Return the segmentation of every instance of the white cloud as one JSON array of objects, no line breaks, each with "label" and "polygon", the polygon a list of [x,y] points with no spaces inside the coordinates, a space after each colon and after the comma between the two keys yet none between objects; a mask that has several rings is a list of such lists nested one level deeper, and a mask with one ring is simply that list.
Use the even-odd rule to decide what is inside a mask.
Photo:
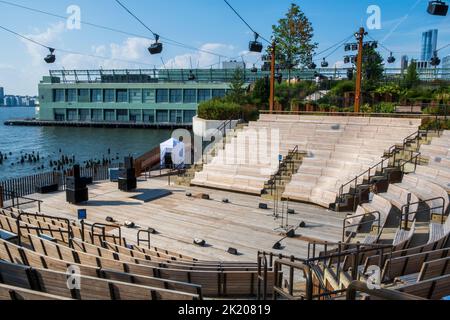
[{"label": "white cloud", "polygon": [[[38,33],[27,35],[25,36],[31,39],[44,45],[50,46],[55,43],[55,41],[59,39],[59,37],[65,30],[65,24],[62,22],[49,26],[45,31],[41,32],[37,30]],[[22,39],[26,46],[28,52],[32,59],[32,64],[36,66],[38,65],[42,65],[43,57],[48,54],[48,50],[36,44],[26,40]]]},{"label": "white cloud", "polygon": [[[202,51],[178,55],[173,58],[165,62],[167,68],[172,68],[191,69],[191,60],[192,62],[192,68],[200,67],[201,68],[208,67],[214,64],[218,64],[219,60],[218,56],[210,54],[204,51],[219,53],[225,56],[232,56],[235,49],[232,45],[223,44],[219,43],[207,43],[202,45],[199,49],[204,50]],[[221,58],[222,62],[226,58]]]}]

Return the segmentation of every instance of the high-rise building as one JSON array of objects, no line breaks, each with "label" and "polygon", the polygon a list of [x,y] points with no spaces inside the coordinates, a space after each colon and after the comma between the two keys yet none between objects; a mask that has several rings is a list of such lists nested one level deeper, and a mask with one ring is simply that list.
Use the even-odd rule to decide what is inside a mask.
[{"label": "high-rise building", "polygon": [[432,29],[434,30],[429,30],[425,32],[423,32],[422,36],[421,57],[421,61],[430,61],[434,53],[437,49],[438,30],[436,29]]},{"label": "high-rise building", "polygon": [[2,87],[0,87],[0,105],[3,105],[4,97],[4,88]]},{"label": "high-rise building", "polygon": [[401,58],[401,71],[404,72],[408,67],[409,63],[409,59],[407,55],[403,55]]}]

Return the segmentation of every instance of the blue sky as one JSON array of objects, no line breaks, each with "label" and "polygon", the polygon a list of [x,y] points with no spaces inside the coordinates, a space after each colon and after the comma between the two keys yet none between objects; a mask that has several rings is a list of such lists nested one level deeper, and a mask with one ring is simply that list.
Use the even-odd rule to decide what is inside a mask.
[{"label": "blue sky", "polygon": [[[145,49],[151,41],[82,25],[81,30],[67,30],[64,20],[9,6],[0,2],[0,25],[14,30],[53,47],[105,57],[113,59],[102,59],[59,53],[57,63],[50,67],[54,69],[65,68],[148,68],[162,66],[162,57],[167,67],[189,67],[192,61],[193,67],[205,67],[220,61],[218,57],[166,44],[162,56],[149,56]],[[378,5],[381,9],[382,29],[370,31],[371,36],[379,40],[399,58],[403,54],[419,58],[421,32],[433,28],[439,28],[438,48],[450,43],[450,16],[444,18],[431,16],[426,13],[427,0],[404,0],[400,1],[384,0],[305,0],[295,1],[312,21],[315,31],[315,41],[319,43],[320,51],[346,38],[364,24],[369,16],[366,12],[369,5]],[[243,55],[248,64],[257,61],[259,56],[246,53],[248,42],[252,36],[246,27],[221,0],[121,0],[156,32],[166,37],[230,57]],[[4,86],[8,94],[36,94],[38,80],[48,72],[48,66],[42,62],[45,50],[0,30],[0,40],[3,49],[0,53],[0,86]],[[8,0],[14,3],[66,16],[69,5],[78,5],[81,10],[81,20],[112,27],[145,36],[152,36],[112,0]],[[292,0],[228,0],[243,15],[254,28],[267,38],[271,36],[271,25],[284,15]],[[328,58],[330,65],[341,65],[344,53],[342,48]],[[450,49],[446,49],[441,55],[450,54]],[[388,55],[387,51],[381,49],[382,55]],[[135,63],[117,60],[129,60]]]}]

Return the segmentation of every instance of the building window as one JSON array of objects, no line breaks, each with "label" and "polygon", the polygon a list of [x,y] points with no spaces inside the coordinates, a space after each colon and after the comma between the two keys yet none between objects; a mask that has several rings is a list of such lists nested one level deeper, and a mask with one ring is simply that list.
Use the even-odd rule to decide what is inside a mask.
[{"label": "building window", "polygon": [[184,103],[196,103],[197,101],[197,93],[195,89],[185,89],[184,92]]},{"label": "building window", "polygon": [[77,102],[77,90],[75,89],[68,89],[67,92],[67,102]]},{"label": "building window", "polygon": [[79,120],[82,121],[90,121],[90,113],[91,115],[90,109],[79,109]]},{"label": "building window", "polygon": [[175,123],[179,124],[182,123],[183,119],[183,111],[181,110],[170,110],[170,123]]},{"label": "building window", "polygon": [[91,92],[91,101],[94,102],[102,102],[102,90],[100,89],[93,89]]},{"label": "building window", "polygon": [[65,121],[66,117],[65,112],[66,114],[65,109],[55,109],[54,112],[54,117],[55,121]]},{"label": "building window", "polygon": [[226,90],[224,89],[213,89],[212,92],[212,97],[215,98],[220,98],[225,96],[226,94]]},{"label": "building window", "polygon": [[203,102],[211,99],[211,90],[207,89],[199,89],[198,92],[198,103]]},{"label": "building window", "polygon": [[132,122],[136,123],[137,122],[141,122],[142,120],[142,115],[141,110],[130,110],[129,121]]},{"label": "building window", "polygon": [[126,89],[117,89],[116,92],[116,101],[119,103],[127,103],[128,101],[128,90]]},{"label": "building window", "polygon": [[105,121],[115,121],[115,110],[104,110],[104,117]]},{"label": "building window", "polygon": [[165,103],[169,102],[168,89],[157,89],[156,92],[156,103]]},{"label": "building window", "polygon": [[53,101],[56,102],[63,102],[65,101],[65,97],[64,90],[62,89],[56,89],[54,90],[54,94]]},{"label": "building window", "polygon": [[117,110],[116,111],[117,121],[122,122],[128,122],[128,110],[124,109],[119,109]]},{"label": "building window", "polygon": [[154,110],[144,110],[143,113],[143,121],[149,123],[154,123],[155,121],[155,114]]},{"label": "building window", "polygon": [[70,121],[77,121],[78,119],[78,114],[77,109],[67,109],[67,120]]},{"label": "building window", "polygon": [[102,110],[94,109],[92,111],[92,115],[91,117],[93,121],[101,121],[103,120],[103,116],[102,115],[103,111]]},{"label": "building window", "polygon": [[90,102],[90,96],[89,89],[79,89],[78,92],[78,102],[80,102],[85,103]]},{"label": "building window", "polygon": [[169,121],[168,114],[168,110],[157,110],[156,113],[156,119],[157,123],[168,123]]},{"label": "building window", "polygon": [[153,89],[144,89],[143,92],[143,103],[154,103],[155,99],[155,90]]},{"label": "building window", "polygon": [[183,101],[183,93],[182,89],[171,89],[170,92],[170,103],[182,103]]},{"label": "building window", "polygon": [[132,103],[142,103],[142,90],[140,89],[131,89],[129,92],[129,102]]},{"label": "building window", "polygon": [[104,102],[108,103],[115,102],[115,90],[113,89],[105,89],[104,92]]},{"label": "building window", "polygon": [[184,112],[183,121],[184,123],[189,124],[193,122],[193,117],[195,117],[197,113],[197,111],[195,110],[185,110]]}]

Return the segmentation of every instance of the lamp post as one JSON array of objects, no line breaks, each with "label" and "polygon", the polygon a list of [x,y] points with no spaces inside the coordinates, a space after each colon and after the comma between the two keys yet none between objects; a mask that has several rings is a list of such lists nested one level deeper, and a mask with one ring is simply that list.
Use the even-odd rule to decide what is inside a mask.
[{"label": "lamp post", "polygon": [[368,34],[367,33],[363,27],[361,27],[358,33],[355,34],[356,38],[359,42],[358,47],[357,66],[356,87],[354,107],[354,112],[359,114],[360,110],[361,102],[362,95],[361,97],[362,79],[362,70],[363,56],[363,52],[364,36]]},{"label": "lamp post", "polygon": [[275,41],[272,42],[271,51],[271,67],[270,86],[270,93],[269,104],[270,114],[272,114],[274,110],[274,106],[275,102],[274,103],[275,93],[275,70],[276,50],[276,46]]}]

